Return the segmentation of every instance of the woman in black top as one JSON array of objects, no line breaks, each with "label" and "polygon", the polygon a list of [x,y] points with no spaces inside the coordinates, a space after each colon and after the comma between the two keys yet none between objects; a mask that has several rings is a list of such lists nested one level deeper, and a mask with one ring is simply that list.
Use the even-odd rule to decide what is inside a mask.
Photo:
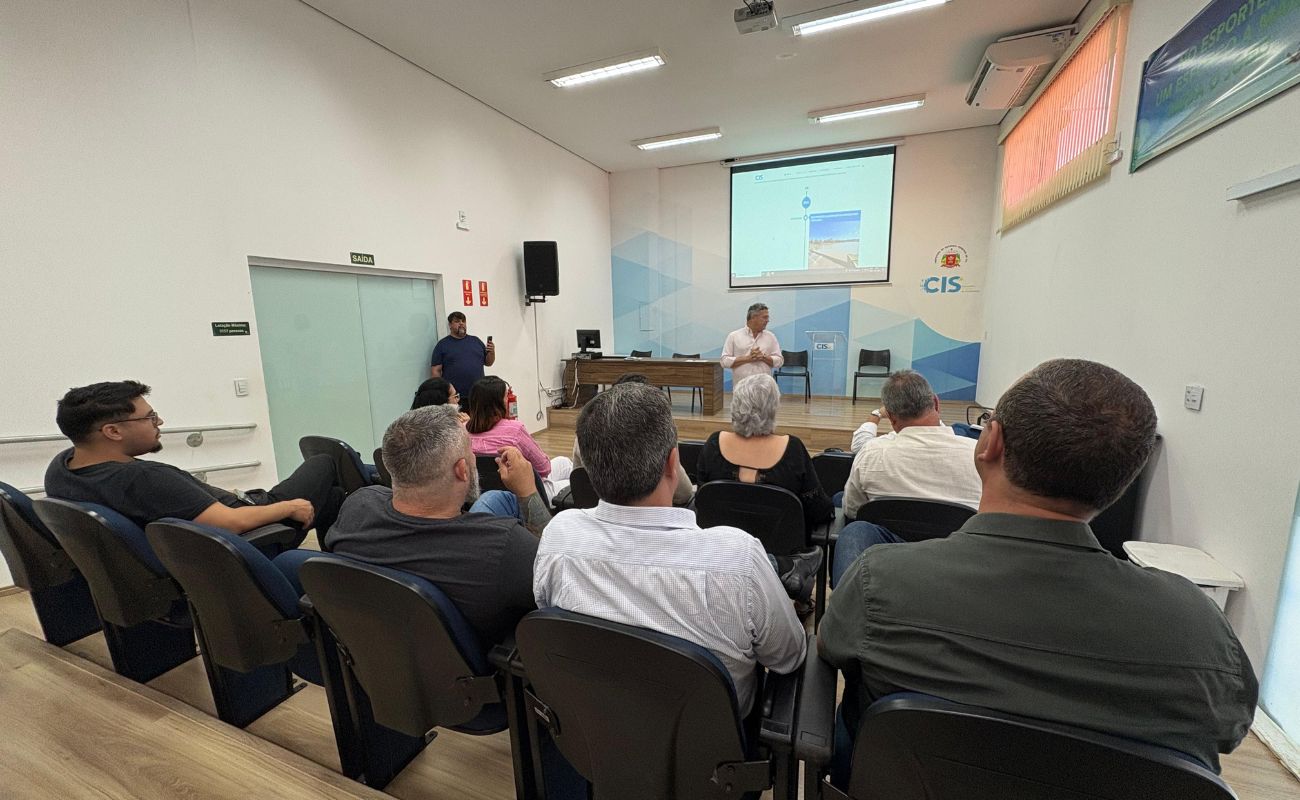
[{"label": "woman in black top", "polygon": [[762,374],[745,377],[734,386],[731,403],[732,432],[715,432],[707,441],[699,456],[697,467],[697,485],[716,480],[734,480],[778,486],[798,495],[803,507],[806,528],[810,529],[830,519],[834,513],[832,501],[823,490],[806,448],[796,435],[775,435],[776,415],[780,400],[779,388],[771,375]]}]

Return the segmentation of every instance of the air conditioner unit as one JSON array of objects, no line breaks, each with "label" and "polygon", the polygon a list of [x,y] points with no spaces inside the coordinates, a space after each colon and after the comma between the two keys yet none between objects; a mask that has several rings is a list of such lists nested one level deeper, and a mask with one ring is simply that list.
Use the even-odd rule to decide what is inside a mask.
[{"label": "air conditioner unit", "polygon": [[998,40],[986,49],[966,97],[966,103],[974,108],[993,109],[1006,109],[1021,105],[1028,99],[1070,44],[1077,31],[1076,26],[1065,26],[1006,37]]}]

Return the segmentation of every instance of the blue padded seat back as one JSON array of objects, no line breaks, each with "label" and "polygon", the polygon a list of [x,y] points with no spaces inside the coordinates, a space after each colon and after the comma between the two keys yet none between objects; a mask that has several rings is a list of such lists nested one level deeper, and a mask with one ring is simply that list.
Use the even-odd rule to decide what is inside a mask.
[{"label": "blue padded seat back", "polygon": [[999,800],[1016,797],[1104,797],[1110,800],[1235,800],[1235,795],[1218,776],[1184,753],[1105,734],[957,703],[918,693],[899,693],[878,698],[864,713],[855,742],[848,794],[856,800]]},{"label": "blue padded seat back", "polygon": [[108,530],[119,540],[126,545],[135,556],[159,576],[167,576],[168,572],[151,547],[142,529],[131,520],[109,507],[92,503],[79,503],[82,507],[99,515],[107,525]]},{"label": "blue padded seat back", "polygon": [[52,544],[58,545],[53,535],[36,514],[30,497],[18,489],[4,482],[0,482],[0,497],[9,502],[21,517],[31,528],[44,537]]},{"label": "blue padded seat back", "polygon": [[295,595],[299,597],[305,594],[299,573],[302,564],[311,558],[320,556],[322,552],[305,549],[296,549],[283,552],[274,558],[271,563],[289,583]]},{"label": "blue padded seat back", "polygon": [[7,484],[0,482],[0,551],[8,565],[15,584],[30,591],[38,591],[66,583],[76,577],[75,566],[53,535],[35,513],[30,496]]},{"label": "blue padded seat back", "polygon": [[[266,556],[244,538],[224,530],[170,517],[150,524],[146,531],[150,543],[184,590],[197,615],[210,660],[218,665],[246,673],[263,666],[283,663],[295,657],[308,639],[298,606],[298,596],[288,579]],[[319,668],[304,677],[319,679]]]},{"label": "blue padded seat back", "polygon": [[713,778],[718,764],[745,761],[745,737],[734,685],[726,668],[713,653],[698,644],[665,634],[553,608],[530,612],[516,629],[517,643],[536,697],[549,708],[556,745],[574,768],[595,786],[595,796],[633,799],[670,797],[719,798],[727,796]]},{"label": "blue padded seat back", "polygon": [[377,723],[412,736],[420,736],[435,727],[459,728],[476,732],[504,729],[504,708],[495,698],[480,694],[481,686],[465,679],[493,675],[474,630],[444,593],[428,581],[405,572],[369,564],[333,554],[318,554],[299,566],[300,580],[318,615],[335,635],[360,685],[368,695]]},{"label": "blue padded seat back", "polygon": [[179,588],[151,548],[142,530],[126,517],[105,506],[46,498],[32,502],[36,513],[51,531],[89,583],[96,606],[103,620],[120,626],[129,627],[144,621],[168,617],[178,624],[189,624]]}]

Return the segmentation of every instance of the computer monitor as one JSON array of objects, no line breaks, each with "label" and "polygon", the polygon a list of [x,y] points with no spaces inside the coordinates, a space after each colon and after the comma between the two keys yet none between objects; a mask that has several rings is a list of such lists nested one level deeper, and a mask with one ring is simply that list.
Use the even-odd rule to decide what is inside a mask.
[{"label": "computer monitor", "polygon": [[581,352],[587,352],[589,348],[596,350],[600,349],[601,345],[600,332],[598,329],[577,329],[577,341]]}]

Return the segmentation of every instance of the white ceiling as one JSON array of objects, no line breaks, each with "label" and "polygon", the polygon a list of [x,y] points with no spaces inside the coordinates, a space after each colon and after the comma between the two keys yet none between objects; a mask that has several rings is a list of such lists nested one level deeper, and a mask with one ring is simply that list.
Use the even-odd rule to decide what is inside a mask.
[{"label": "white ceiling", "polygon": [[[310,5],[609,172],[668,166],[998,123],[1004,112],[973,110],[963,100],[983,49],[997,37],[1072,22],[1086,0],[954,0],[946,5],[807,37],[793,37],[787,24],[766,32],[740,35],[731,17],[740,0],[376,0],[303,0]],[[545,72],[653,47],[664,50],[665,67],[578,87],[558,89],[541,79]],[[918,93],[928,95],[923,109],[825,125],[807,123],[808,111]],[[632,147],[631,140],[714,126],[722,127],[721,140],[647,152]],[[783,17],[831,5],[835,0],[776,0],[777,13]]]}]

